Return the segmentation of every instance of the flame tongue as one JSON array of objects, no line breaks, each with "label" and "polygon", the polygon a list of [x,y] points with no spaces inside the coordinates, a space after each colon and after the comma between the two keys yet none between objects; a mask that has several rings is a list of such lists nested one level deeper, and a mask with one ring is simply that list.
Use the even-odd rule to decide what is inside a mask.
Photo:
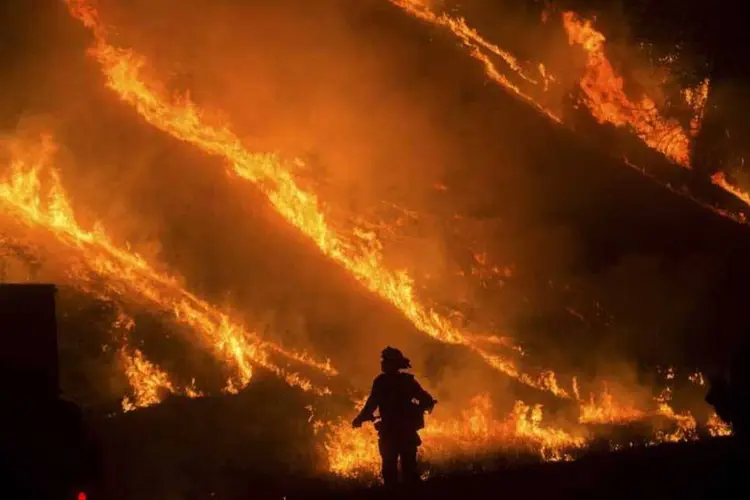
[{"label": "flame tongue", "polygon": [[623,79],[616,74],[604,51],[605,36],[594,29],[589,21],[584,21],[570,11],[563,14],[563,22],[571,44],[580,45],[587,54],[587,71],[579,83],[585,97],[584,101],[595,119],[602,123],[609,123],[616,126],[627,126],[649,147],[661,153],[674,162],[686,168],[690,167],[690,150],[689,135],[676,120],[667,120],[661,116],[654,101],[645,95],[637,102],[629,100],[624,91]]},{"label": "flame tongue", "polygon": [[[158,272],[141,256],[118,247],[110,240],[101,227],[88,231],[81,228],[77,223],[56,171],[51,165],[55,150],[53,141],[47,135],[38,148],[27,151],[22,148],[19,141],[11,143],[12,160],[9,179],[0,185],[0,201],[5,207],[5,213],[15,215],[24,226],[44,228],[56,237],[59,242],[78,253],[81,266],[70,266],[71,279],[84,288],[90,280],[86,274],[92,272],[106,279],[107,295],[133,299],[169,313],[179,322],[193,329],[217,356],[236,370],[235,386],[243,386],[252,378],[252,364],[264,367],[281,376],[291,383],[316,392],[327,393],[328,389],[314,386],[308,381],[275,365],[269,356],[273,352],[331,375],[336,373],[329,364],[315,361],[305,354],[288,351],[276,345],[263,341],[211,305],[181,288],[176,279]],[[40,177],[42,173],[48,174],[50,185],[45,198]]]},{"label": "flame tongue", "polygon": [[[488,77],[493,81],[555,122],[562,123],[561,118],[551,110],[541,104],[498,70],[487,52],[503,60],[509,69],[513,71],[515,75],[528,84],[539,85],[537,81],[529,76],[522,68],[515,56],[486,40],[474,29],[469,26],[464,19],[451,16],[447,14],[435,14],[424,1],[417,0],[388,0],[393,4],[400,8],[409,15],[438,27],[446,28],[461,41],[470,56],[482,64]],[[539,66],[540,76],[547,82],[544,66]]]}]

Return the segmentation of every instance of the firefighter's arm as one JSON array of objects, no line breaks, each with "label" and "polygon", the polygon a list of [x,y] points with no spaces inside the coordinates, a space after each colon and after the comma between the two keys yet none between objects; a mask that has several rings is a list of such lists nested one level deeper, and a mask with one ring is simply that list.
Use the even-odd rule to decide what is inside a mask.
[{"label": "firefighter's arm", "polygon": [[414,378],[414,398],[418,401],[419,405],[424,411],[428,412],[432,412],[437,402]]},{"label": "firefighter's arm", "polygon": [[366,401],[364,406],[352,423],[353,427],[357,428],[361,427],[364,422],[374,420],[374,413],[378,407],[379,395],[377,380],[373,385],[371,392]]}]

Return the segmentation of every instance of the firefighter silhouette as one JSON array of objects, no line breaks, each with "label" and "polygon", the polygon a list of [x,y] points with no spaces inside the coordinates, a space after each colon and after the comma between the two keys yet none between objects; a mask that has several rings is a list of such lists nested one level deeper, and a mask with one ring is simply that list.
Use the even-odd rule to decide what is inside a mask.
[{"label": "firefighter silhouette", "polygon": [[420,480],[417,468],[417,449],[422,443],[417,431],[424,427],[424,412],[431,412],[437,402],[433,397],[422,388],[413,375],[402,371],[411,368],[410,362],[399,350],[389,346],[381,352],[381,374],[375,378],[371,392],[362,410],[352,423],[354,428],[360,428],[365,421],[376,421],[374,414],[377,409],[380,418],[375,424],[379,437],[379,449],[382,461],[382,475],[385,486],[392,486],[398,483],[398,464],[400,459],[402,478],[405,483],[416,483]]}]

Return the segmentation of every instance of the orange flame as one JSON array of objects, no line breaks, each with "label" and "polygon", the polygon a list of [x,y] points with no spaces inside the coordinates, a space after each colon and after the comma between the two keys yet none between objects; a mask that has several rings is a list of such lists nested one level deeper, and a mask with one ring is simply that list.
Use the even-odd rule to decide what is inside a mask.
[{"label": "orange flame", "polygon": [[676,120],[669,120],[662,117],[654,101],[645,95],[637,102],[631,101],[624,92],[623,79],[616,74],[604,51],[605,36],[593,28],[590,21],[584,21],[572,12],[564,12],[563,23],[568,35],[570,44],[580,45],[588,55],[587,70],[580,82],[580,86],[584,94],[584,101],[595,119],[601,123],[609,123],[618,127],[627,126],[649,147],[658,151],[674,162],[686,168],[690,167],[690,147],[689,136]]},{"label": "orange flame", "polygon": [[[584,93],[584,102],[596,120],[602,123],[609,123],[618,127],[627,126],[649,147],[659,152],[675,163],[687,168],[690,164],[690,144],[689,137],[697,135],[701,124],[708,95],[709,81],[705,81],[696,89],[683,90],[683,95],[694,112],[688,134],[677,121],[663,118],[651,98],[644,96],[637,102],[631,101],[624,92],[622,78],[617,76],[604,51],[605,36],[593,28],[590,21],[584,21],[572,12],[563,12],[563,23],[568,35],[570,44],[580,45],[586,52],[588,57],[586,71],[579,84]],[[446,28],[459,39],[469,55],[482,64],[488,77],[556,122],[562,123],[561,118],[523,91],[497,70],[489,55],[500,57],[516,75],[526,82],[539,87],[540,82],[528,76],[514,56],[485,39],[462,18],[434,13],[423,0],[388,0],[414,17],[439,27]],[[538,64],[537,68],[541,79],[541,92],[547,91],[550,83],[556,81],[543,64]]]},{"label": "orange flame", "polygon": [[726,174],[722,172],[717,172],[712,175],[711,180],[713,184],[721,188],[747,204],[750,205],[750,192],[744,190],[730,183],[726,176]]},{"label": "orange flame", "polygon": [[[526,74],[515,56],[486,40],[474,29],[468,26],[465,19],[451,16],[444,13],[439,15],[432,11],[426,3],[421,0],[389,0],[390,2],[416,18],[436,26],[446,28],[457,37],[468,51],[469,55],[483,65],[487,76],[493,81],[555,122],[562,123],[561,118],[539,103],[513,83],[499,71],[491,59],[482,49],[502,59],[515,74],[528,83],[538,85],[537,81]],[[547,74],[544,66],[540,65],[538,69],[546,87],[550,78]]]},{"label": "orange flame", "polygon": [[[618,127],[627,127],[638,136],[646,146],[662,154],[671,161],[686,168],[690,168],[691,139],[699,134],[705,113],[710,84],[707,78],[695,88],[687,88],[682,91],[683,98],[693,111],[687,131],[676,120],[663,118],[653,99],[644,95],[637,101],[633,101],[625,94],[623,80],[615,71],[604,51],[605,36],[593,28],[590,21],[585,21],[572,12],[563,12],[563,22],[571,45],[580,45],[587,54],[586,72],[578,83],[583,93],[583,101],[595,119],[600,123],[608,123]],[[459,39],[469,55],[484,66],[486,76],[499,85],[558,123],[563,123],[561,118],[499,72],[488,53],[501,58],[514,73],[528,84],[539,86],[540,82],[528,76],[515,57],[484,38],[462,18],[433,12],[425,0],[388,0],[410,15],[438,27],[446,28]],[[674,193],[687,198],[707,209],[742,224],[748,223],[746,215],[718,208],[697,199],[685,192],[659,181],[644,170],[625,159],[625,164],[663,185]],[[724,173],[716,173],[712,179],[714,184],[750,205],[750,193],[728,182]],[[544,64],[539,63],[537,67],[541,80],[541,91],[546,92],[557,79],[549,73]],[[549,11],[544,11],[542,21],[548,21]]]},{"label": "orange flame", "polygon": [[[562,18],[571,45],[580,45],[587,54],[586,71],[579,83],[583,96],[582,100],[598,123],[608,123],[617,127],[628,127],[648,147],[660,153],[673,162],[686,168],[690,168],[691,139],[699,134],[705,113],[710,84],[707,78],[695,88],[687,88],[682,91],[683,98],[693,111],[687,132],[676,120],[663,118],[652,98],[645,95],[638,101],[633,101],[625,94],[623,80],[615,71],[604,51],[605,36],[593,28],[590,21],[584,21],[572,12],[564,12]],[[527,75],[515,57],[485,39],[462,18],[433,12],[424,0],[388,0],[410,15],[437,27],[446,28],[459,39],[469,55],[484,66],[486,76],[503,88],[532,106],[557,123],[563,123],[561,118],[501,73],[492,61],[490,55],[499,56],[514,73],[526,83],[544,92],[557,80],[541,62],[537,67],[542,84]],[[687,198],[705,208],[739,223],[747,224],[746,215],[718,208],[697,199],[684,191],[658,180],[643,169],[624,159],[625,164],[677,194]],[[712,182],[750,205],[750,194],[727,182],[723,173]],[[543,22],[547,21],[550,12],[544,11]]]},{"label": "orange flame", "polygon": [[710,80],[706,79],[694,89],[687,88],[683,92],[683,96],[688,105],[693,109],[693,116],[690,123],[690,133],[694,138],[699,134],[705,113],[705,110],[708,99]]},{"label": "orange flame", "polygon": [[708,429],[709,434],[713,437],[722,437],[729,436],[733,434],[731,426],[726,423],[717,416],[714,412],[709,419],[706,425]]},{"label": "orange flame", "polygon": [[[541,405],[529,406],[521,401],[516,402],[512,411],[505,419],[497,420],[493,415],[492,401],[488,395],[479,395],[473,399],[469,407],[456,418],[429,416],[427,425],[421,434],[423,441],[421,452],[425,460],[433,464],[455,457],[473,458],[485,455],[491,450],[511,450],[537,453],[544,461],[570,460],[570,451],[586,446],[587,438],[583,435],[575,435],[562,430],[542,425],[543,415]],[[360,429],[353,429],[347,421],[341,421],[331,426],[324,444],[327,454],[330,470],[336,474],[346,477],[375,478],[380,465],[380,461],[375,430],[370,426]]]},{"label": "orange flame", "polygon": [[[206,344],[222,360],[234,368],[238,375],[231,381],[234,387],[241,387],[247,384],[252,375],[252,365],[262,366],[297,386],[320,393],[329,393],[327,388],[314,386],[308,381],[275,365],[270,358],[271,353],[279,354],[289,359],[332,375],[336,373],[329,363],[319,363],[306,354],[287,351],[277,345],[263,341],[239,324],[232,321],[229,316],[181,288],[175,278],[159,273],[141,256],[119,248],[110,239],[99,224],[89,232],[78,225],[56,170],[50,165],[56,148],[50,137],[45,135],[39,147],[26,151],[18,140],[11,143],[12,162],[10,166],[10,178],[0,185],[0,203],[4,203],[6,215],[16,216],[18,222],[27,227],[47,229],[64,246],[79,252],[81,269],[72,265],[68,272],[81,287],[89,281],[87,271],[106,278],[107,294],[137,299],[169,313],[179,322],[193,329]],[[45,197],[40,177],[44,173],[49,177],[49,186]]]},{"label": "orange flame", "polygon": [[[517,400],[512,411],[505,419],[498,420],[493,417],[492,401],[488,395],[478,395],[456,419],[439,415],[428,417],[427,425],[421,433],[424,442],[421,453],[426,461],[434,465],[448,459],[464,458],[470,460],[491,453],[506,451],[523,451],[537,453],[544,461],[573,460],[573,452],[589,445],[591,436],[582,429],[572,432],[543,424],[542,405],[531,406]],[[696,419],[688,412],[679,413],[670,406],[671,389],[667,388],[655,398],[656,408],[652,413],[616,404],[607,390],[598,398],[603,402],[595,405],[593,395],[589,402],[582,402],[581,424],[619,424],[658,417],[668,421],[671,427],[657,427],[648,444],[694,440],[698,439]],[[380,463],[375,430],[371,426],[354,430],[347,421],[342,420],[335,423],[316,422],[317,431],[327,430],[324,446],[331,472],[346,477],[356,477],[362,479],[375,479]],[[731,434],[731,429],[715,416],[706,423],[711,436],[722,436]],[[615,450],[623,445],[613,445]]]},{"label": "orange flame", "polygon": [[132,399],[126,396],[122,402],[122,407],[125,412],[158,404],[163,400],[165,393],[175,393],[175,389],[169,378],[168,374],[146,359],[140,350],[136,349],[130,352],[124,347],[120,352],[120,357],[125,369],[125,374],[134,391]]},{"label": "orange flame", "polygon": [[624,423],[639,420],[644,418],[648,415],[643,411],[632,406],[620,404],[609,391],[605,388],[604,392],[599,397],[599,402],[596,402],[594,394],[590,394],[590,400],[581,402],[579,421],[584,424],[599,423]]},{"label": "orange flame", "polygon": [[697,422],[690,412],[678,413],[671,407],[669,403],[671,399],[671,389],[667,388],[656,398],[658,406],[657,410],[657,414],[672,420],[676,425],[676,429],[671,432],[657,431],[656,438],[657,442],[677,442],[698,439],[697,430]]},{"label": "orange flame", "polygon": [[[590,21],[585,21],[572,12],[564,12],[562,18],[571,45],[580,45],[587,54],[586,72],[578,83],[583,93],[583,101],[595,119],[600,123],[608,123],[618,127],[627,127],[638,136],[646,146],[660,153],[673,162],[686,168],[690,168],[691,139],[699,134],[705,113],[710,84],[707,78],[695,88],[687,88],[682,91],[683,98],[693,111],[687,132],[676,120],[663,118],[652,98],[644,95],[639,101],[633,101],[625,94],[623,80],[615,71],[604,51],[605,36],[593,28]],[[490,55],[500,57],[515,74],[528,84],[539,87],[540,82],[528,76],[516,58],[484,38],[462,18],[433,12],[425,0],[388,0],[410,15],[438,27],[446,28],[459,39],[469,55],[484,66],[486,76],[557,123],[563,123],[561,118],[501,73],[492,61]],[[728,211],[698,200],[686,192],[675,188],[658,180],[643,169],[624,159],[625,164],[677,194],[684,197],[717,214],[743,224],[748,222],[745,214]],[[730,184],[723,173],[717,173],[711,181],[750,206],[750,193]],[[549,72],[544,64],[539,63],[537,67],[541,80],[541,91],[546,92],[557,79]],[[549,11],[544,11],[542,21],[548,21]]]},{"label": "orange flame", "polygon": [[[195,388],[195,380],[183,390],[176,388],[170,379],[167,373],[146,358],[140,350],[123,345],[119,351],[120,360],[123,366],[124,373],[132,389],[132,397],[128,396],[124,397],[121,404],[124,412],[127,412],[161,403],[166,394],[174,394],[181,393],[191,398],[201,397],[202,393]],[[135,326],[135,322],[132,317],[120,310],[113,326],[116,330],[130,332]],[[122,340],[127,344],[127,334]]]}]

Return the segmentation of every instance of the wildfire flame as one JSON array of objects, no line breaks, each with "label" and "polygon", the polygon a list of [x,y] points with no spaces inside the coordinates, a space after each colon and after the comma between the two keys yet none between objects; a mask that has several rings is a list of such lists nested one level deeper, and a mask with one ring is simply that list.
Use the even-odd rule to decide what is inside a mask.
[{"label": "wildfire flame", "polygon": [[676,423],[676,429],[671,432],[657,431],[656,437],[658,442],[677,442],[698,439],[697,430],[697,422],[690,412],[678,413],[670,406],[671,396],[671,389],[666,388],[656,399],[658,405],[657,414],[667,418]]},{"label": "wildfire flame", "polygon": [[[426,426],[421,433],[423,444],[421,452],[428,463],[435,465],[448,460],[465,459],[469,462],[484,457],[489,453],[508,452],[532,452],[545,461],[573,460],[575,451],[589,446],[592,434],[581,425],[566,430],[544,423],[542,405],[529,405],[520,400],[515,402],[513,409],[505,419],[494,418],[492,400],[487,394],[474,397],[469,406],[456,417],[430,415]],[[698,439],[697,422],[690,412],[678,412],[670,405],[672,391],[668,386],[654,398],[655,407],[649,411],[618,403],[607,388],[597,397],[592,394],[587,402],[578,396],[577,384],[574,384],[574,394],[580,405],[579,424],[621,424],[659,418],[669,422],[669,426],[659,425],[647,443],[679,442]],[[376,476],[380,462],[377,446],[377,436],[373,428],[353,429],[348,421],[342,420],[335,423],[316,422],[316,429],[326,431],[324,444],[331,472],[346,477],[372,479]],[[715,415],[705,423],[711,436],[729,435],[732,430]],[[665,377],[668,382],[674,379],[675,373],[670,370]],[[623,444],[615,444],[613,448],[622,448]],[[692,379],[703,375],[693,374]]]},{"label": "wildfire flame", "polygon": [[742,201],[749,205],[750,205],[750,192],[744,190],[730,183],[725,173],[721,172],[717,172],[712,175],[711,180],[713,184],[720,187]]},{"label": "wildfire flame", "polygon": [[[112,242],[99,224],[89,231],[79,227],[56,170],[51,165],[56,147],[50,136],[43,136],[40,146],[31,149],[20,147],[18,140],[11,144],[12,163],[9,167],[10,177],[0,185],[0,203],[4,203],[6,216],[16,216],[16,221],[27,227],[46,229],[64,246],[78,252],[80,266],[71,266],[69,272],[73,281],[82,287],[89,281],[86,272],[92,272],[105,279],[108,294],[117,297],[135,298],[159,310],[169,312],[175,320],[193,329],[202,341],[237,372],[232,381],[233,386],[241,387],[247,384],[252,375],[252,365],[260,366],[275,373],[294,385],[320,393],[329,393],[327,388],[314,386],[311,382],[274,364],[269,357],[271,353],[281,355],[292,361],[320,370],[330,375],[337,374],[330,364],[317,362],[306,354],[288,351],[275,344],[263,341],[219,310],[183,289],[173,277],[157,272],[143,257],[118,247]],[[41,180],[43,173],[48,177],[49,185],[45,194]]]},{"label": "wildfire flame", "polygon": [[611,393],[605,388],[604,392],[600,394],[598,403],[593,393],[591,394],[589,400],[580,402],[580,412],[579,421],[582,423],[624,423],[639,420],[644,418],[648,415],[644,411],[628,405],[623,405],[617,401]]},{"label": "wildfire flame", "polygon": [[709,419],[706,425],[708,429],[709,434],[713,437],[723,437],[733,435],[732,431],[731,426],[726,423],[717,416],[714,412]]},{"label": "wildfire flame", "polygon": [[126,396],[122,402],[122,407],[125,412],[158,404],[164,399],[164,392],[175,393],[175,389],[169,378],[168,374],[146,359],[140,350],[136,349],[131,352],[126,348],[121,348],[120,357],[123,364],[125,374],[134,392],[132,399]]},{"label": "wildfire flame", "polygon": [[[538,81],[528,76],[519,63],[515,56],[483,38],[477,31],[469,26],[463,18],[453,17],[446,13],[436,14],[423,0],[388,0],[393,4],[399,7],[407,13],[416,18],[436,26],[446,28],[457,37],[468,51],[469,55],[484,66],[485,73],[490,79],[555,122],[562,123],[561,118],[523,91],[498,70],[490,57],[482,49],[497,57],[501,58],[514,73],[528,83],[538,85]],[[550,79],[543,65],[537,67],[546,87]]]},{"label": "wildfire flame", "polygon": [[123,371],[132,389],[132,395],[124,397],[121,403],[124,412],[132,411],[161,403],[167,394],[182,394],[191,398],[201,397],[203,394],[195,388],[195,381],[193,380],[191,385],[182,390],[175,387],[167,373],[145,357],[141,350],[129,347],[127,340],[127,335],[135,326],[135,320],[120,309],[113,325],[116,332],[126,332],[122,337],[123,346],[118,351],[119,357],[123,367]]},{"label": "wildfire flame", "polygon": [[[430,417],[425,428],[421,433],[423,444],[421,451],[424,460],[433,464],[460,457],[467,459],[485,456],[491,450],[522,451],[536,453],[544,460],[553,461],[569,459],[571,450],[583,447],[588,441],[585,435],[575,435],[562,430],[542,425],[543,414],[541,405],[530,406],[518,400],[507,418],[498,420],[493,415],[492,401],[487,394],[475,396],[467,409],[456,418]],[[377,446],[377,437],[373,428],[353,429],[347,421],[341,421],[330,428],[324,445],[326,450],[330,471],[345,477],[375,477],[380,466],[380,458]]]},{"label": "wildfire flame", "polygon": [[568,35],[570,44],[580,45],[587,54],[586,72],[580,82],[580,87],[584,94],[584,101],[594,118],[601,123],[609,123],[618,127],[627,126],[649,147],[661,153],[674,162],[686,168],[690,167],[690,146],[689,135],[676,120],[670,120],[662,117],[654,101],[645,95],[638,101],[631,101],[625,93],[622,77],[617,76],[604,51],[605,36],[593,28],[591,22],[582,20],[574,12],[564,12],[563,23]]},{"label": "wildfire flame", "polygon": [[[606,36],[592,26],[591,21],[583,19],[572,11],[562,12],[562,19],[570,44],[580,46],[587,54],[586,70],[579,81],[583,103],[598,122],[628,128],[648,147],[660,153],[672,162],[690,169],[691,141],[700,133],[710,89],[710,79],[705,79],[695,88],[683,89],[682,96],[693,112],[687,130],[675,120],[664,118],[653,99],[644,94],[639,100],[633,100],[624,92],[624,80],[615,71],[605,52]],[[533,90],[547,92],[551,84],[557,81],[542,62],[537,65],[541,82],[529,76],[515,56],[486,40],[462,18],[443,13],[436,14],[424,0],[387,0],[408,14],[434,26],[447,29],[460,40],[470,56],[482,64],[488,78],[556,122],[564,123],[558,114],[539,102],[538,93],[522,89],[499,71],[491,59],[493,55],[502,59],[510,70]],[[711,179],[712,183],[750,205],[750,193],[728,181],[724,172],[717,172]],[[666,185],[668,189],[697,203],[707,209],[742,224],[748,223],[746,216],[717,208],[694,198],[686,193]],[[625,164],[655,180],[642,169],[625,160]],[[550,12],[544,11],[543,21],[547,22]]]},{"label": "wildfire flame", "polygon": [[[683,89],[682,96],[693,112],[687,130],[676,120],[663,117],[654,100],[645,94],[635,101],[625,94],[623,77],[617,74],[605,53],[606,36],[592,26],[591,21],[583,19],[573,12],[562,12],[562,19],[570,44],[580,46],[587,54],[586,70],[579,81],[583,103],[598,122],[628,128],[648,147],[660,153],[672,162],[690,169],[691,139],[698,135],[702,125],[711,82],[707,78],[695,88]],[[557,123],[563,123],[562,118],[539,101],[539,94],[547,91],[557,80],[542,62],[537,64],[540,80],[530,77],[516,57],[485,39],[462,18],[445,13],[436,14],[424,0],[387,0],[408,14],[434,26],[447,29],[460,41],[470,56],[482,64],[489,79],[536,109]],[[750,205],[750,193],[730,183],[724,173],[718,173],[711,179],[714,184]],[[745,216],[713,207],[667,185],[669,189],[696,202],[705,208],[744,224],[748,222]],[[530,89],[524,90],[499,71],[491,56],[499,57]],[[627,165],[644,174],[644,170],[626,161]],[[550,12],[544,11],[543,21],[547,22]]]}]

